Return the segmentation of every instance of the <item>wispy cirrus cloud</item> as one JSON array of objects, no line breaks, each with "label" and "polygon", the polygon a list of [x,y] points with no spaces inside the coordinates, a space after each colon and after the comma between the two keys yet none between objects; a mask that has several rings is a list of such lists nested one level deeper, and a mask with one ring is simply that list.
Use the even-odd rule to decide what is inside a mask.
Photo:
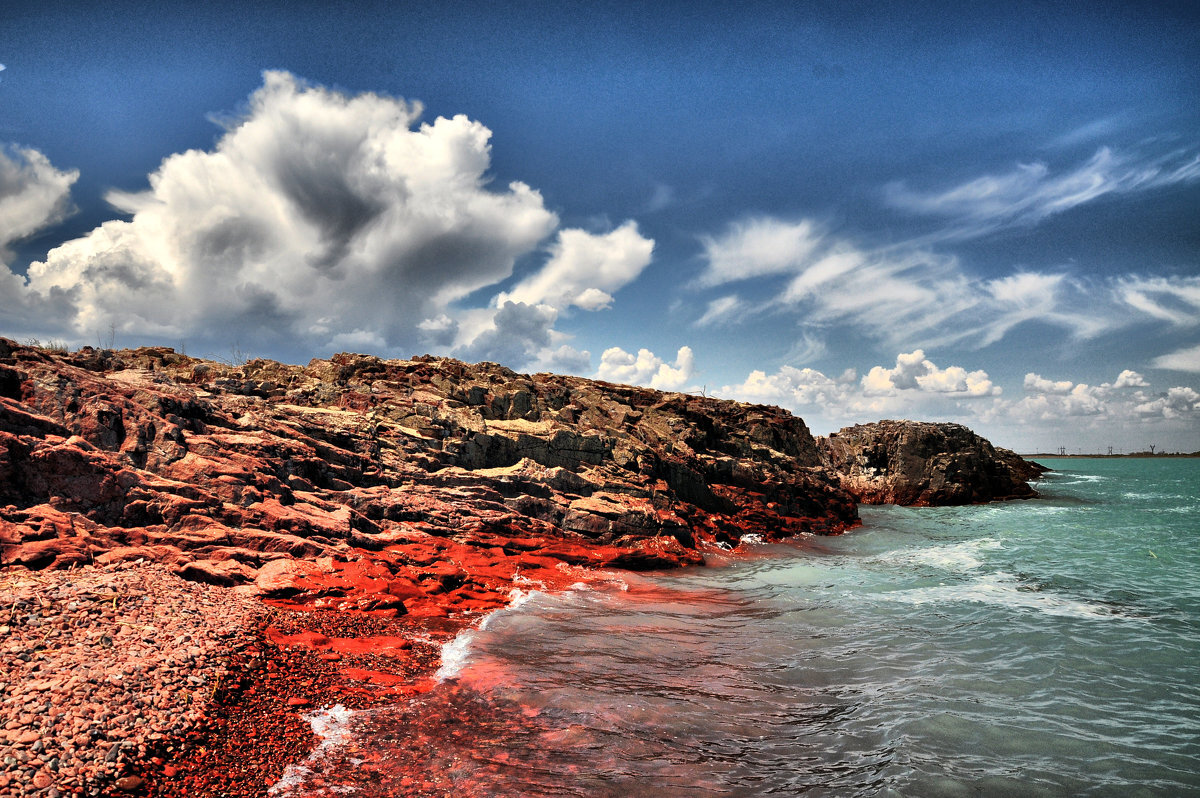
[{"label": "wispy cirrus cloud", "polygon": [[933,237],[947,240],[977,237],[1005,227],[1034,225],[1047,218],[1108,195],[1140,192],[1200,179],[1200,152],[1178,151],[1155,157],[1141,157],[1101,147],[1087,162],[1071,170],[1056,173],[1044,163],[1019,164],[1009,172],[978,177],[943,190],[916,191],[903,182],[894,182],[884,188],[884,199],[890,206],[909,213],[946,219],[950,225]]},{"label": "wispy cirrus cloud", "polygon": [[1154,276],[1131,275],[1117,280],[1113,289],[1119,301],[1153,318],[1182,327],[1200,325],[1200,277]]},{"label": "wispy cirrus cloud", "polygon": [[895,347],[962,345],[984,346],[994,343],[1025,322],[1036,321],[1056,325],[1077,338],[1092,338],[1120,323],[1120,316],[1096,311],[1090,288],[1066,274],[1021,270],[1000,278],[983,279],[970,274],[955,255],[940,253],[927,246],[862,247],[850,239],[826,232],[810,220],[789,220],[758,216],[752,221],[730,225],[722,234],[705,239],[707,263],[699,283],[709,287],[740,284],[753,280],[773,280],[776,287],[772,298],[754,303],[731,294],[710,301],[695,323],[699,326],[733,322],[761,312],[795,314],[808,325],[827,326],[847,324]]},{"label": "wispy cirrus cloud", "polygon": [[1157,357],[1152,361],[1152,365],[1157,368],[1180,371],[1200,373],[1200,345],[1191,346]]},{"label": "wispy cirrus cloud", "polygon": [[[727,324],[765,312],[794,314],[807,325],[826,328],[846,325],[897,348],[993,345],[1027,322],[1053,325],[1077,341],[1091,339],[1135,323],[1158,320],[1182,327],[1200,323],[1200,277],[1126,275],[1098,280],[1081,278],[1075,267],[1036,268],[1014,264],[1013,273],[986,278],[972,273],[948,247],[955,242],[1014,226],[1036,224],[1052,216],[1109,195],[1130,194],[1200,180],[1200,154],[1183,150],[1153,157],[1141,157],[1104,147],[1077,168],[1056,173],[1043,163],[1022,165],[1005,174],[985,175],[942,190],[919,192],[902,183],[891,183],[883,192],[888,205],[908,213],[943,219],[941,230],[881,246],[865,244],[809,219],[789,219],[759,215],[734,222],[718,234],[701,237],[705,265],[693,285],[698,290],[741,285],[774,286],[774,295],[754,303],[732,294],[710,300],[696,325]],[[1098,135],[1110,126],[1105,122],[1078,134]]]}]

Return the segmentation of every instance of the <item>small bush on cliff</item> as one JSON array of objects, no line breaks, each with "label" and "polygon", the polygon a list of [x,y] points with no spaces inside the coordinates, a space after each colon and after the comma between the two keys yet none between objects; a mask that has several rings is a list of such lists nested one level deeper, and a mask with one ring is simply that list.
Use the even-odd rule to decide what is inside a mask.
[{"label": "small bush on cliff", "polygon": [[27,346],[49,352],[59,354],[66,354],[69,350],[67,344],[61,341],[51,340],[44,343],[37,338],[28,338],[23,343]]}]

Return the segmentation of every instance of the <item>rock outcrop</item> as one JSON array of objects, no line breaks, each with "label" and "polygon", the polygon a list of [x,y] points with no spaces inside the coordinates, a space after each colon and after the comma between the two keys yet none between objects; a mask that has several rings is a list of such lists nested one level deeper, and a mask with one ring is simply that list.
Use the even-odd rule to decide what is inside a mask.
[{"label": "rock outcrop", "polygon": [[971,504],[999,500],[1036,497],[1036,493],[1028,483],[1047,470],[1005,449],[997,448],[964,426],[956,424],[885,420],[875,423],[848,427],[817,440],[817,445],[830,468],[839,475],[842,486],[864,504],[893,504],[926,506]]},{"label": "rock outcrop", "polygon": [[[522,375],[498,366],[427,357],[398,361],[345,353],[300,367],[260,359],[236,366],[191,358],[166,348],[53,352],[0,339],[0,566],[52,567],[143,558],[168,564],[184,578],[225,585],[257,582],[270,597],[329,601],[354,595],[358,608],[415,611],[433,593],[464,609],[483,606],[517,569],[553,572],[556,563],[646,569],[702,562],[702,547],[735,545],[749,531],[773,540],[802,533],[837,533],[857,523],[856,504],[827,471],[804,422],[782,410],[546,374]],[[305,560],[305,567],[285,568],[283,560]]]}]

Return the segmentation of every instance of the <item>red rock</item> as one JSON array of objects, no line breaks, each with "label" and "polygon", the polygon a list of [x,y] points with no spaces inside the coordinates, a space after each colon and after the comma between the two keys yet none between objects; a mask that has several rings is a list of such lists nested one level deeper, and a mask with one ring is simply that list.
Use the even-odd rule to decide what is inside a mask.
[{"label": "red rock", "polygon": [[128,793],[136,792],[142,788],[145,780],[138,776],[126,776],[118,779],[114,782],[114,786],[120,791]]},{"label": "red rock", "polygon": [[319,578],[327,572],[311,562],[286,559],[276,559],[265,564],[259,569],[254,585],[263,596],[278,597],[293,595],[306,589],[312,579]]},{"label": "red rock", "polygon": [[310,700],[306,698],[293,696],[287,700],[287,706],[294,707],[307,706],[311,704]]}]

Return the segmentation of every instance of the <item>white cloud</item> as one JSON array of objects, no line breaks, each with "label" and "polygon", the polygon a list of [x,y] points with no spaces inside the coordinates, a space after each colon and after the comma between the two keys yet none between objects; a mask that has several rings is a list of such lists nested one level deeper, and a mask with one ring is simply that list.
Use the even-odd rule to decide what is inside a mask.
[{"label": "white cloud", "polygon": [[1050,274],[1027,271],[1021,271],[1014,274],[984,282],[982,288],[985,296],[983,322],[981,326],[981,344],[985,346],[1001,340],[1015,327],[1025,322],[1036,321],[1051,323],[1070,330],[1078,337],[1087,338],[1092,337],[1108,329],[1112,323],[1111,317],[1084,312],[1073,308],[1089,305],[1083,288],[1064,274]]},{"label": "white cloud", "polygon": [[923,351],[899,354],[894,368],[873,367],[860,379],[854,369],[848,369],[835,378],[814,369],[783,366],[774,375],[758,370],[751,371],[743,383],[721,387],[715,394],[743,401],[779,405],[813,422],[836,428],[845,424],[873,421],[889,417],[905,417],[944,420],[978,415],[978,404],[994,402],[1000,391],[983,371],[969,371],[957,365],[941,369],[926,358]]},{"label": "white cloud", "polygon": [[467,343],[456,346],[458,354],[469,361],[492,361],[524,368],[548,356],[548,352],[559,340],[553,328],[559,314],[556,308],[543,304],[534,305],[506,300],[500,308],[494,311],[475,311],[470,316],[482,320],[480,328],[473,323],[464,326],[477,330]]},{"label": "white cloud", "polygon": [[727,398],[781,406],[804,418],[816,434],[850,424],[870,422],[885,418],[905,418],[958,422],[968,425],[1001,446],[1015,447],[1021,451],[1051,451],[1068,442],[1076,452],[1081,442],[1100,452],[1109,444],[1128,450],[1145,448],[1150,437],[1166,436],[1183,442],[1181,446],[1195,448],[1195,420],[1200,417],[1200,392],[1184,385],[1160,392],[1150,392],[1147,379],[1133,370],[1122,370],[1114,382],[1092,385],[1066,380],[1050,380],[1031,372],[1025,378],[1025,396],[1014,400],[1002,398],[983,372],[976,372],[979,381],[970,382],[965,368],[951,366],[944,369],[928,363],[922,352],[900,353],[894,368],[873,367],[859,380],[852,369],[835,378],[813,369],[785,366],[772,374],[759,370],[751,371],[742,383],[723,386],[713,393]]},{"label": "white cloud", "polygon": [[1069,393],[1074,386],[1072,381],[1053,381],[1046,379],[1035,373],[1026,373],[1024,380],[1024,387],[1026,392],[1040,394],[1049,394],[1064,395]]},{"label": "white cloud", "polygon": [[43,229],[61,221],[71,212],[70,189],[80,176],[77,170],[63,171],[52,166],[46,156],[34,149],[0,147],[0,263],[7,263],[9,246]]},{"label": "white cloud", "polygon": [[968,275],[955,257],[937,253],[925,247],[907,244],[871,249],[823,232],[811,221],[792,222],[760,217],[731,226],[722,237],[704,239],[706,266],[697,283],[702,288],[767,277],[785,280],[773,299],[754,307],[733,295],[712,299],[696,324],[732,323],[752,312],[793,312],[802,314],[805,323],[819,325],[853,324],[857,328],[894,346],[944,346],[956,343],[973,343],[981,347],[997,342],[1016,326],[1034,320],[1066,328],[1079,338],[1093,337],[1119,323],[1121,317],[1095,311],[1080,285],[1061,274],[1047,274],[1026,270],[987,282]]},{"label": "white cloud", "polygon": [[1149,387],[1149,384],[1143,375],[1131,370],[1122,370],[1117,379],[1112,385],[1113,388],[1118,389],[1132,387]]},{"label": "white cloud", "polygon": [[548,349],[541,352],[533,368],[538,371],[565,374],[586,375],[591,369],[591,353],[587,350],[578,350],[568,344],[564,344],[555,349]]},{"label": "white cloud", "polygon": [[1170,419],[1200,414],[1200,393],[1190,387],[1182,386],[1170,388],[1166,393],[1154,399],[1142,402],[1136,405],[1135,410],[1140,416],[1159,416]]},{"label": "white cloud", "polygon": [[1181,371],[1200,372],[1200,345],[1184,348],[1168,354],[1157,357],[1152,363],[1153,367]]},{"label": "white cloud", "polygon": [[793,272],[806,262],[823,241],[824,235],[813,222],[806,220],[790,222],[771,217],[758,217],[735,222],[719,237],[703,237],[702,242],[707,266],[698,280],[699,285],[707,287],[769,275]]},{"label": "white cloud", "polygon": [[1200,324],[1200,277],[1151,277],[1129,276],[1117,281],[1114,291],[1120,301],[1154,318],[1179,326],[1192,326]]},{"label": "white cloud", "polygon": [[806,324],[818,326],[853,325],[856,329],[897,348],[960,345],[985,347],[1004,339],[1015,327],[1029,323],[1050,324],[1066,331],[1075,339],[1090,339],[1133,324],[1157,320],[1183,327],[1200,325],[1200,276],[1147,277],[1132,275],[1101,281],[1078,279],[1063,271],[1045,272],[1025,268],[994,279],[981,279],[968,273],[954,256],[937,253],[918,241],[870,249],[820,230],[815,224],[759,217],[731,226],[722,236],[704,239],[706,265],[695,287],[710,288],[760,279],[773,279],[776,288],[772,298],[752,303],[735,293],[711,299],[695,323],[699,326],[735,323],[754,313],[797,314]]},{"label": "white cloud", "polygon": [[636,222],[628,221],[620,227],[606,234],[598,235],[579,229],[562,230],[551,250],[550,260],[538,271],[520,282],[509,291],[498,295],[495,302],[498,307],[508,301],[550,305],[563,310],[572,305],[591,312],[611,306],[613,293],[636,279],[651,261],[654,242],[640,235]]},{"label": "white cloud", "polygon": [[1142,390],[1132,390],[1151,387],[1145,377],[1136,371],[1123,369],[1114,382],[1096,386],[1064,380],[1058,381],[1046,379],[1035,373],[1027,373],[1024,379],[1024,386],[1027,396],[1005,409],[1008,415],[1018,420],[1038,420],[1048,422],[1088,416],[1103,416],[1115,419],[1129,419],[1135,416],[1162,416],[1166,418],[1176,417],[1192,409],[1185,400],[1191,388],[1174,388],[1156,398],[1152,398]]},{"label": "white cloud", "polygon": [[618,347],[609,348],[602,353],[600,366],[596,375],[597,379],[623,384],[642,385],[661,390],[676,391],[685,387],[694,373],[694,354],[690,347],[684,346],[678,350],[674,364],[670,364],[647,349],[640,349],[636,356]]},{"label": "white cloud", "polygon": [[743,383],[736,385],[726,385],[719,389],[718,394],[743,401],[782,406],[795,412],[810,408],[824,411],[835,411],[849,408],[856,400],[855,386],[858,374],[852,369],[848,370],[838,378],[831,378],[815,369],[783,366],[777,373],[770,375],[761,370],[752,370]]},{"label": "white cloud", "polygon": [[[29,268],[29,295],[70,297],[74,305],[61,318],[65,333],[83,337],[114,322],[120,331],[165,339],[258,341],[257,348],[304,352],[356,342],[396,350],[463,335],[464,313],[454,303],[511,275],[515,259],[533,251],[558,225],[537,191],[517,181],[503,188],[488,187],[490,130],[462,115],[417,125],[420,106],[377,94],[348,95],[307,84],[284,72],[267,72],[244,116],[231,121],[212,151],[188,151],[168,157],[149,179],[150,189],[136,194],[112,193],[109,199],[133,219],[108,221],[84,237],[62,244]],[[629,223],[604,237],[564,230],[547,269],[573,279],[577,292],[563,300],[599,308],[606,300],[588,288],[616,287],[644,267],[652,244]],[[525,311],[499,321],[551,345],[544,311]],[[589,285],[580,272],[590,265],[599,269],[599,281]],[[530,351],[531,340],[513,348]],[[490,315],[504,313],[503,302]]]},{"label": "white cloud", "polygon": [[982,176],[945,190],[926,193],[912,190],[902,183],[893,183],[886,188],[885,196],[890,205],[912,213],[953,219],[955,227],[944,234],[946,238],[978,236],[1011,225],[1030,225],[1108,194],[1127,194],[1200,179],[1200,155],[1178,152],[1156,158],[1142,158],[1116,153],[1105,146],[1099,149],[1088,162],[1069,172],[1054,174],[1045,163],[1021,164],[1008,173]]},{"label": "white cloud", "polygon": [[703,327],[738,320],[741,315],[749,306],[736,295],[728,295],[709,302],[703,315],[694,322],[695,327]]},{"label": "white cloud", "polygon": [[967,397],[980,397],[1000,395],[1001,389],[993,384],[986,372],[980,370],[970,371],[955,365],[942,370],[926,358],[923,350],[918,349],[913,352],[898,355],[896,364],[891,370],[876,365],[861,379],[864,395],[893,395],[900,391],[919,391],[931,393],[955,394]]}]

